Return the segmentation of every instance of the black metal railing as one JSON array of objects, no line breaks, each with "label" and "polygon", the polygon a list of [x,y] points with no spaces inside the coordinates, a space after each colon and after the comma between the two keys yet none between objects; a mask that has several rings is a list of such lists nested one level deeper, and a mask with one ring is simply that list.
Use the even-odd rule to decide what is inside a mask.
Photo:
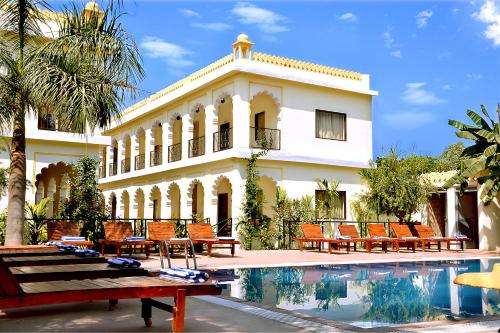
[{"label": "black metal railing", "polygon": [[169,163],[181,160],[182,152],[182,145],[181,143],[177,143],[177,144],[170,145],[168,148],[168,161]]},{"label": "black metal railing", "polygon": [[126,158],[121,161],[121,173],[127,173],[131,171],[131,160],[130,158]]},{"label": "black metal railing", "polygon": [[232,236],[232,218],[229,218],[224,220],[218,221],[217,226],[216,236]]},{"label": "black metal railing", "polygon": [[151,151],[150,156],[150,166],[157,166],[162,164],[162,145],[156,145],[153,151]]},{"label": "black metal railing", "polygon": [[279,129],[250,127],[250,144],[251,148],[265,148],[273,150],[280,150],[281,146],[281,132]]},{"label": "black metal railing", "polygon": [[98,169],[99,174],[99,178],[105,178],[106,176],[106,167],[105,165],[101,165],[100,167],[99,165],[99,171]]},{"label": "black metal railing", "polygon": [[140,154],[136,156],[135,157],[135,170],[141,170],[145,168],[145,154]]},{"label": "black metal railing", "polygon": [[115,163],[110,163],[109,168],[109,175],[112,176],[117,175],[117,164]]},{"label": "black metal railing", "polygon": [[189,140],[189,152],[188,154],[189,158],[205,155],[205,137],[203,136],[201,137],[197,137],[199,138]]},{"label": "black metal railing", "polygon": [[213,133],[213,151],[216,152],[226,150],[232,148],[233,143],[232,138],[232,128],[231,128],[218,132]]}]

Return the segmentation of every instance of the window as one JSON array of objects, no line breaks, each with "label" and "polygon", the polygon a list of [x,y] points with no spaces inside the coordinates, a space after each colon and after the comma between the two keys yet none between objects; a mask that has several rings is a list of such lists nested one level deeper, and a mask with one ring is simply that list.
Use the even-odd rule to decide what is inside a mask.
[{"label": "window", "polygon": [[346,141],[346,114],[328,111],[316,110],[316,138]]},{"label": "window", "polygon": [[346,220],[346,191],[338,191],[339,196],[333,199],[333,206],[330,217],[328,213],[328,209],[325,204],[325,196],[326,192],[323,190],[315,190],[315,199],[316,215],[318,219],[339,219]]}]

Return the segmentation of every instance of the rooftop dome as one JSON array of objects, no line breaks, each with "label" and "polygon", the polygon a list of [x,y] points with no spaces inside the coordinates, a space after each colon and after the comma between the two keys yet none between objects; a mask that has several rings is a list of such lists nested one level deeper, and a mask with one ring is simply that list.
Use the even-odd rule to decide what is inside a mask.
[{"label": "rooftop dome", "polygon": [[85,10],[88,11],[99,11],[100,9],[98,4],[94,1],[89,1],[85,6]]},{"label": "rooftop dome", "polygon": [[242,33],[238,35],[237,40],[239,42],[248,42],[249,40],[249,39],[248,35],[247,35],[243,33]]}]

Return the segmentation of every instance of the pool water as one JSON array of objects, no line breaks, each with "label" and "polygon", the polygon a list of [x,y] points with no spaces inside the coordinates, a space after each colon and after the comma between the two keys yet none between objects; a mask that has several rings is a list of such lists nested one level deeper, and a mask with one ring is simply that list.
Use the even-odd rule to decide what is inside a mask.
[{"label": "pool water", "polygon": [[217,271],[217,275],[230,281],[224,287],[224,294],[245,300],[298,312],[303,314],[346,323],[356,326],[368,328],[447,319],[500,314],[499,291],[459,286],[453,283],[454,278],[460,273],[471,272],[490,271],[495,263],[500,263],[500,259],[481,259],[479,260],[436,261],[401,263],[305,266],[300,267],[254,268]]}]

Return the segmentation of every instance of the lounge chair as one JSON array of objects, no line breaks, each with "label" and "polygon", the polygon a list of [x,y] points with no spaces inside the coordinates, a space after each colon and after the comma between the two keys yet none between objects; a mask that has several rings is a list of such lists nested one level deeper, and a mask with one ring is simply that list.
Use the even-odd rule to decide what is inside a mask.
[{"label": "lounge chair", "polygon": [[303,252],[304,243],[318,243],[318,250],[321,251],[321,246],[324,242],[328,244],[328,253],[331,254],[333,247],[337,248],[342,246],[342,244],[346,244],[346,249],[348,253],[350,251],[350,247],[351,239],[345,239],[329,238],[324,236],[323,231],[320,224],[301,224],[300,227],[302,231],[304,237],[298,237],[291,239],[298,242],[299,242],[299,250]]},{"label": "lounge chair", "polygon": [[125,239],[133,236],[132,224],[129,222],[104,222],[103,225],[104,227],[105,239],[99,241],[102,245],[101,255],[105,255],[105,245],[112,245],[116,246],[117,250],[117,257],[121,256],[122,252],[122,247],[128,247],[130,251],[130,254],[132,254],[132,247],[139,246],[144,246],[145,250],[146,257],[149,258],[150,252],[150,246],[155,244],[154,242],[149,240],[138,240],[130,241]]},{"label": "lounge chair", "polygon": [[380,246],[384,252],[387,252],[387,243],[393,243],[390,239],[375,237],[376,238],[369,237],[361,238],[356,227],[357,226],[344,224],[338,227],[340,234],[343,236],[351,237],[351,240],[356,243],[365,243],[365,247],[368,253],[371,253],[372,248],[376,246]]},{"label": "lounge chair", "polygon": [[[131,277],[112,279],[79,280],[24,283],[19,283],[0,257],[0,309],[6,309],[42,305],[109,300],[110,309],[114,309],[119,299],[141,299],[142,305],[141,315],[147,327],[152,326],[152,306],[173,313],[172,332],[180,332],[184,330],[184,323],[186,296],[215,295],[221,295],[222,288],[212,283],[191,283],[180,281],[173,281],[158,277]],[[153,297],[174,297],[174,306],[165,304],[153,299]]]},{"label": "lounge chair", "polygon": [[77,222],[73,221],[61,222],[63,221],[51,221],[47,223],[47,234],[49,242],[59,242],[62,244],[71,245],[75,245],[81,247],[93,248],[94,243],[87,240],[64,240],[65,237],[80,237],[80,229]]},{"label": "lounge chair", "polygon": [[234,239],[220,238],[216,237],[214,233],[210,224],[206,223],[192,223],[187,225],[189,237],[194,244],[207,244],[207,253],[208,257],[211,257],[213,248],[230,248],[232,257],[235,253],[235,245],[240,244],[240,242]]},{"label": "lounge chair", "polygon": [[162,249],[164,255],[166,255],[165,241],[167,241],[169,246],[174,246],[183,245],[185,254],[187,254],[191,243],[189,239],[184,239],[176,238],[176,234],[175,229],[176,225],[175,222],[158,222],[154,221],[147,224],[148,236],[148,240],[153,241],[156,245],[160,245]]},{"label": "lounge chair", "polygon": [[422,225],[416,225],[415,227],[419,237],[429,239],[437,243],[440,249],[441,242],[446,242],[447,246],[447,250],[451,250],[451,244],[459,244],[462,251],[464,250],[464,241],[469,241],[472,239],[468,238],[446,237],[436,236],[433,230],[430,226]]},{"label": "lounge chair", "polygon": [[414,236],[411,232],[408,226],[403,224],[392,223],[391,228],[396,236],[397,239],[392,243],[396,246],[396,251],[399,252],[400,245],[407,245],[409,250],[410,246],[414,253],[420,243],[422,251],[425,251],[426,245],[432,241]]}]

